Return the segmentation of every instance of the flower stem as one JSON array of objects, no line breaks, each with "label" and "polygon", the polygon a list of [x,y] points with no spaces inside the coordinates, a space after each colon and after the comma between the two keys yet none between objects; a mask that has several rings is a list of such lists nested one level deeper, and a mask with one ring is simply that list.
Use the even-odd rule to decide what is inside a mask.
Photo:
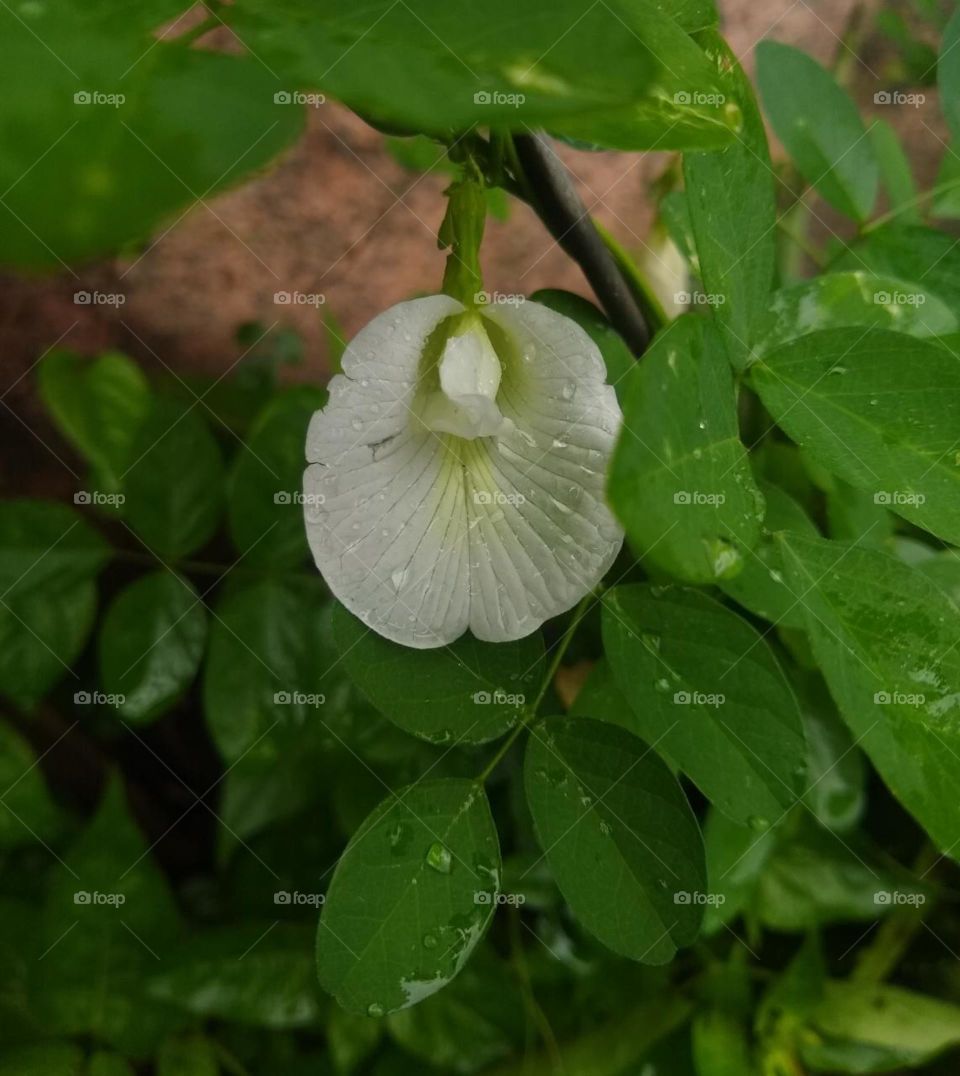
[{"label": "flower stem", "polygon": [[535,210],[557,242],[580,266],[611,322],[635,355],[641,355],[647,348],[651,335],[647,321],[615,257],[605,244],[576,189],[567,170],[543,134],[513,136],[516,154],[527,188],[532,192]]},{"label": "flower stem", "polygon": [[520,735],[535,719],[539,708],[557,672],[568,647],[581,621],[589,610],[591,601],[597,597],[596,592],[590,592],[583,597],[577,606],[571,619],[557,645],[549,666],[534,701],[525,707],[520,721],[475,780],[479,784],[483,784],[506,755]]}]

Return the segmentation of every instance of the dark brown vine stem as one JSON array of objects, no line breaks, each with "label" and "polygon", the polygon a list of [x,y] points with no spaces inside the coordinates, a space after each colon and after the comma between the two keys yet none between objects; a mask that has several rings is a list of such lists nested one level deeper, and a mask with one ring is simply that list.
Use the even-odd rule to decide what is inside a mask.
[{"label": "dark brown vine stem", "polygon": [[649,343],[650,332],[647,322],[615,260],[598,233],[569,173],[542,133],[514,136],[515,149],[537,211],[550,233],[567,254],[578,263],[612,324],[636,356],[642,355]]}]

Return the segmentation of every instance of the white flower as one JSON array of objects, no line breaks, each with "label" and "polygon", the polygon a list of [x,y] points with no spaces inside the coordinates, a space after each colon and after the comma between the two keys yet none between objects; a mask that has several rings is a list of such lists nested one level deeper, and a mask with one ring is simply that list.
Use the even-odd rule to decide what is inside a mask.
[{"label": "white flower", "polygon": [[470,311],[450,296],[436,295],[399,304],[379,315],[356,336],[342,357],[343,374],[331,379],[329,404],[313,416],[307,436],[304,496],[307,536],[317,565],[335,596],[371,628],[397,643],[424,649],[450,643],[469,628],[480,640],[505,641],[528,635],[545,620],[570,608],[604,576],[621,548],[623,532],[604,503],[605,475],[621,417],[599,350],[575,322],[539,304],[496,305]]}]

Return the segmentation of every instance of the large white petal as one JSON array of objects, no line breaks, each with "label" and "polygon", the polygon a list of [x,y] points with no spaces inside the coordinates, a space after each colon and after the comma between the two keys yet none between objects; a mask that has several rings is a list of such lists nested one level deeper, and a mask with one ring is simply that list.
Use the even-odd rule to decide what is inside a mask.
[{"label": "large white petal", "polygon": [[315,416],[308,432],[306,485],[308,538],[317,564],[335,595],[368,625],[390,639],[419,648],[449,644],[469,627],[478,638],[497,642],[527,635],[546,619],[568,609],[602,577],[618,553],[623,535],[603,501],[605,473],[620,417],[613,390],[604,384],[605,368],[596,347],[574,322],[538,304],[484,309],[484,316],[505,366],[497,403],[514,427],[504,436],[466,439],[431,431],[417,418],[416,383],[421,351],[432,330],[445,318],[463,309],[454,299],[438,295],[398,305],[376,318],[354,339],[343,357],[344,376],[332,379],[329,405]]}]

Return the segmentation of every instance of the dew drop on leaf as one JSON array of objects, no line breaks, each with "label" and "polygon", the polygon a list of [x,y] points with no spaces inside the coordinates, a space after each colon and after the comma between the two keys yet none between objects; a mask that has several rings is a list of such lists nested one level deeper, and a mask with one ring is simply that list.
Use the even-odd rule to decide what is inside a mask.
[{"label": "dew drop on leaf", "polygon": [[427,851],[426,862],[432,869],[445,874],[450,873],[452,866],[452,859],[450,851],[442,844],[438,842],[434,842]]}]

